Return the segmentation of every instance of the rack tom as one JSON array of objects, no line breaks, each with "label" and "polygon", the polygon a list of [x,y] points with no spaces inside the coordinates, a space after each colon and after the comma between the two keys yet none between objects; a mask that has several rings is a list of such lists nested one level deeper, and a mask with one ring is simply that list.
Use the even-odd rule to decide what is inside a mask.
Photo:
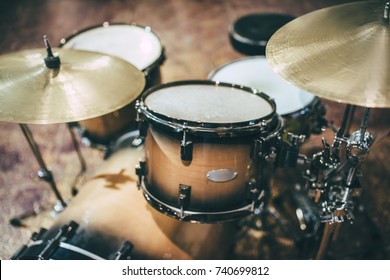
[{"label": "rack tom", "polygon": [[[103,25],[93,26],[79,31],[61,40],[60,47],[99,52],[118,57],[132,64],[144,73],[146,81],[146,88],[159,84],[161,80],[160,71],[160,66],[163,62],[165,58],[164,53],[164,48],[159,37],[150,27],[133,24],[114,24],[104,23]],[[98,145],[101,144],[105,146],[127,131],[135,128],[135,121],[136,115],[135,100],[129,104],[124,104],[124,107],[112,113],[79,122],[85,142]],[[112,98],[115,98],[115,92],[112,92]]]},{"label": "rack tom", "polygon": [[180,220],[196,222],[218,222],[230,220],[259,211],[268,182],[269,165],[264,159],[272,153],[281,132],[282,123],[275,111],[275,103],[267,96],[253,89],[208,81],[180,81],[157,86],[144,93],[138,105],[142,130],[144,130],[146,156],[137,169],[145,197],[156,209]]}]

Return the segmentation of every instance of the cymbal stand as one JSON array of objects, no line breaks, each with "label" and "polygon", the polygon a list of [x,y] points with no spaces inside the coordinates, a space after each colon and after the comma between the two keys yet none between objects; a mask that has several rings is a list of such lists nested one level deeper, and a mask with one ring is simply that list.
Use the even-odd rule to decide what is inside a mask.
[{"label": "cymbal stand", "polygon": [[[349,126],[352,108],[347,106],[341,126],[335,137],[332,147],[323,139],[324,150],[314,155],[311,161],[310,169],[306,170],[303,176],[306,180],[306,187],[320,209],[320,213],[322,223],[326,223],[320,246],[316,256],[316,260],[322,258],[328,245],[330,239],[335,231],[337,232],[337,224],[344,222],[346,219],[353,223],[354,198],[360,196],[361,192],[361,187],[359,177],[361,177],[361,173],[359,169],[361,163],[367,157],[373,142],[373,136],[367,131],[367,127],[370,109],[366,107],[361,121],[360,129],[354,132],[347,138],[345,134],[348,125]],[[345,146],[345,154],[341,154],[341,146]]]},{"label": "cymbal stand", "polygon": [[[49,184],[57,199],[57,201],[54,207],[54,213],[58,213],[64,210],[67,205],[61,195],[56,185],[54,178],[52,174],[48,169],[42,157],[38,146],[34,139],[32,134],[30,130],[26,124],[19,124],[26,139],[41,169],[37,173],[40,179],[41,179]],[[11,219],[11,224],[18,226],[22,225],[21,220],[22,220],[30,216],[36,215],[39,212],[35,211],[30,211],[32,212],[25,213]]]}]

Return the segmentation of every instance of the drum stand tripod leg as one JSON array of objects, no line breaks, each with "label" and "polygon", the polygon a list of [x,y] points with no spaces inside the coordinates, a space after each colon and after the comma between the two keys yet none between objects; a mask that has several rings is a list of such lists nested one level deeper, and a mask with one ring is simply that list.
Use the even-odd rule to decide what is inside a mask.
[{"label": "drum stand tripod leg", "polygon": [[330,240],[332,235],[335,228],[335,224],[326,223],[324,227],[322,236],[321,240],[320,245],[316,254],[315,259],[318,260],[322,259],[329,244],[329,240]]},{"label": "drum stand tripod leg", "polygon": [[[54,211],[57,213],[62,211],[66,206],[66,204],[59,191],[57,187],[54,179],[51,172],[48,170],[39,150],[38,146],[33,137],[31,132],[26,124],[20,124],[21,130],[22,128],[23,133],[26,138],[31,149],[41,168],[38,172],[38,177],[49,184],[57,199],[57,203],[54,207]],[[22,225],[20,220],[37,214],[37,211],[32,211],[27,213],[26,213],[12,219],[11,220],[12,225]]]},{"label": "drum stand tripod leg", "polygon": [[324,227],[323,233],[318,250],[315,257],[316,260],[321,260],[325,254],[329,244],[329,241],[331,241],[331,239],[335,239],[340,229],[341,225],[342,224],[326,223]]},{"label": "drum stand tripod leg", "polygon": [[77,154],[78,158],[80,162],[81,167],[80,171],[77,175],[72,183],[71,190],[72,196],[75,196],[78,192],[77,188],[76,186],[81,176],[85,173],[86,169],[86,162],[81,152],[80,146],[78,142],[75,134],[73,128],[74,128],[74,124],[72,123],[68,123],[67,126],[69,133],[70,133],[72,142]]}]

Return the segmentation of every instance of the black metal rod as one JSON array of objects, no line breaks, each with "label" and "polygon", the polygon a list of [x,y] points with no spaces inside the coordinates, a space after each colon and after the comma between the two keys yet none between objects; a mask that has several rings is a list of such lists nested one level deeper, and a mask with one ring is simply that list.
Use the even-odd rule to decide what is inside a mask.
[{"label": "black metal rod", "polygon": [[383,19],[383,24],[388,25],[389,25],[390,19],[390,2],[389,2],[385,3],[385,5],[383,18],[382,21]]},{"label": "black metal rod", "polygon": [[356,107],[353,105],[347,104],[344,112],[342,121],[339,129],[336,136],[339,138],[342,138],[349,131],[353,118],[355,110]]},{"label": "black metal rod", "polygon": [[51,173],[47,168],[45,163],[42,157],[38,146],[34,139],[30,130],[26,124],[20,124],[20,126],[23,132],[24,136],[25,136],[32,151],[41,168],[40,173],[39,175],[41,179],[43,179],[50,184],[51,188],[53,191],[58,200],[61,204],[62,207],[66,207],[66,204],[57,188],[55,181]]},{"label": "black metal rod", "polygon": [[72,142],[77,154],[79,161],[80,161],[81,169],[79,173],[74,180],[71,187],[72,188],[71,193],[72,191],[72,195],[76,195],[78,191],[76,187],[77,183],[81,176],[86,170],[86,162],[81,152],[80,146],[78,142],[75,134],[73,129],[74,127],[75,126],[71,123],[68,123],[67,125],[69,133],[70,133]]},{"label": "black metal rod", "polygon": [[365,133],[367,128],[368,124],[369,115],[371,110],[370,108],[365,108],[364,111],[363,116],[361,121],[360,130],[361,134],[360,137],[361,137],[360,141],[363,142],[364,140]]},{"label": "black metal rod", "polygon": [[334,157],[339,155],[339,151],[342,140],[346,134],[347,132],[349,135],[349,132],[355,112],[356,106],[354,105],[347,104],[344,111],[342,121],[338,130],[335,137],[333,145],[333,153]]},{"label": "black metal rod", "polygon": [[43,36],[45,45],[47,51],[48,57],[52,58],[53,57],[54,57],[49,41],[46,35]]},{"label": "black metal rod", "polygon": [[71,125],[67,125],[68,129],[70,133],[72,142],[75,149],[80,162],[82,172],[86,170],[86,162],[81,152],[80,146],[75,135],[74,130],[73,132],[73,128]]}]

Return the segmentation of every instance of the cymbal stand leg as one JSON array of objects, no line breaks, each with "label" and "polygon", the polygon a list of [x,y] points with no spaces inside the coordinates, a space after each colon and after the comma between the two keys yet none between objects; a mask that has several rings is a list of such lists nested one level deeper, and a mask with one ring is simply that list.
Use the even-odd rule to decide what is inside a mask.
[{"label": "cymbal stand leg", "polygon": [[324,228],[319,248],[316,254],[315,259],[318,260],[322,259],[325,253],[327,248],[328,248],[329,242],[334,231],[336,224],[332,223],[326,223]]},{"label": "cymbal stand leg", "polygon": [[51,172],[47,169],[46,165],[42,157],[38,146],[33,137],[31,132],[26,124],[20,124],[21,130],[22,128],[23,133],[27,140],[33,152],[33,153],[37,160],[41,168],[38,172],[38,176],[43,180],[49,184],[57,199],[60,205],[59,209],[54,209],[58,212],[62,211],[66,206],[66,204],[59,191],[57,187],[54,179]]},{"label": "cymbal stand leg", "polygon": [[69,133],[70,133],[71,139],[76,152],[81,166],[80,172],[77,175],[72,183],[71,190],[72,195],[75,196],[78,192],[77,188],[76,186],[82,174],[84,174],[86,170],[86,162],[81,152],[80,146],[78,142],[75,134],[73,128],[74,128],[74,124],[72,123],[68,123],[67,125]]}]

